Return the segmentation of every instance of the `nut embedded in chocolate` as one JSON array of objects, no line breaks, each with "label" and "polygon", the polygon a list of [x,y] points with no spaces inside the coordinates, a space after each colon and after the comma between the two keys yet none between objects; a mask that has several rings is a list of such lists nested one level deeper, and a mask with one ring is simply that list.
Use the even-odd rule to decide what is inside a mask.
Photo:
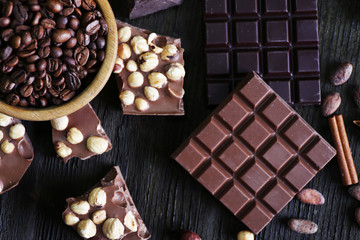
[{"label": "nut embedded in chocolate", "polygon": [[336,86],[341,85],[347,82],[351,75],[353,70],[353,66],[351,63],[347,62],[340,65],[331,73],[330,78],[331,83]]}]

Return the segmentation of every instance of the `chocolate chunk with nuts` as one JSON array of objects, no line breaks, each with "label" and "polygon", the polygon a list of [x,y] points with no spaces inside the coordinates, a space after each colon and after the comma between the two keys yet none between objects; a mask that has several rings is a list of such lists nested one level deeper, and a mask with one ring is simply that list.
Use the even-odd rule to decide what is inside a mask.
[{"label": "chocolate chunk with nuts", "polygon": [[89,103],[82,108],[74,113],[66,116],[51,120],[53,140],[54,147],[57,154],[65,163],[72,157],[78,157],[83,160],[84,160],[94,155],[103,153],[110,150],[112,147],[110,140],[106,134],[96,114],[93,110]]},{"label": "chocolate chunk with nuts", "polygon": [[0,194],[4,193],[17,185],[31,163],[33,159],[34,155],[32,144],[29,138],[26,133],[24,126],[19,119],[13,118],[6,115],[0,113],[0,182]]},{"label": "chocolate chunk with nuts", "polygon": [[185,74],[183,54],[184,50],[181,47],[181,43],[180,39],[176,39],[151,33],[146,30],[137,28],[122,22],[118,21],[118,32],[119,40],[118,57],[113,71],[116,75],[118,87],[120,92],[119,96],[122,106],[124,114],[135,115],[183,115],[184,111],[182,98],[184,94],[183,85]]},{"label": "chocolate chunk with nuts", "polygon": [[347,63],[344,63],[339,66],[331,73],[330,78],[331,83],[335,85],[336,86],[341,85],[347,82],[351,75],[353,70],[353,66],[351,63],[345,62]]},{"label": "chocolate chunk with nuts", "polygon": [[151,236],[141,218],[134,204],[123,177],[118,166],[114,166],[111,170],[100,182],[82,196],[75,198],[67,198],[67,207],[63,214],[63,220],[67,225],[71,226],[77,231],[79,235],[85,239],[92,238],[99,240],[106,239],[114,239],[133,240],[137,239],[142,240],[149,239]]}]

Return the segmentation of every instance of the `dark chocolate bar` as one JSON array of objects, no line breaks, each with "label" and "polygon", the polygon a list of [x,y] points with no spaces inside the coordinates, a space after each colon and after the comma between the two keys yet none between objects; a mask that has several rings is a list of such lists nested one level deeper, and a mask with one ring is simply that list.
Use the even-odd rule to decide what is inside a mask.
[{"label": "dark chocolate bar", "polygon": [[335,155],[336,151],[292,109],[254,72],[242,81],[234,91],[200,126],[179,148],[172,156],[178,162],[194,177],[256,234],[260,232],[270,221]]},{"label": "dark chocolate bar", "polygon": [[208,90],[208,101],[210,105],[219,104],[234,87],[250,72],[255,71],[288,103],[298,105],[320,104],[321,100],[318,29],[317,0],[266,0],[262,1],[256,0],[205,0],[206,51],[206,60],[207,64],[206,79]]},{"label": "dark chocolate bar", "polygon": [[142,220],[133,200],[118,166],[114,166],[111,170],[99,183],[83,195],[77,198],[67,198],[67,207],[62,216],[65,223],[77,230],[80,236],[86,239],[106,240],[109,239],[136,240],[142,240],[149,239],[151,236]]},{"label": "dark chocolate bar", "polygon": [[18,185],[20,180],[30,165],[34,157],[34,154],[32,144],[25,130],[24,126],[19,119],[13,118],[6,115],[0,113],[0,182],[0,194],[5,192]]},{"label": "dark chocolate bar", "polygon": [[184,93],[183,84],[185,74],[183,54],[184,50],[181,46],[181,40],[164,36],[159,36],[146,30],[138,28],[122,22],[118,21],[119,35],[119,42],[118,57],[114,69],[120,94],[119,97],[121,101],[124,114],[135,115],[184,115],[183,98]]},{"label": "dark chocolate bar", "polygon": [[167,9],[171,7],[177,6],[182,4],[183,0],[128,0],[129,10],[129,19],[133,19],[145,16],[159,11]]},{"label": "dark chocolate bar", "polygon": [[104,130],[96,114],[89,103],[79,110],[67,116],[61,117],[57,119],[51,120],[53,143],[58,156],[66,163],[71,158],[78,157],[83,160],[88,159],[89,157],[109,151],[112,147],[111,142]]}]

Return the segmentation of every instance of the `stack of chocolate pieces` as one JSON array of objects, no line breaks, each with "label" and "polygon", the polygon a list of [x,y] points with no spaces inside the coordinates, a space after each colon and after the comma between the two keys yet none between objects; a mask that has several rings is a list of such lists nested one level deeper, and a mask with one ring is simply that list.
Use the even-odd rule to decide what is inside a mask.
[{"label": "stack of chocolate pieces", "polygon": [[196,179],[218,199],[255,233],[259,233],[284,206],[335,156],[336,151],[292,109],[287,105],[285,101],[268,86],[255,72],[244,79],[228,98],[212,113],[172,156],[178,162]]},{"label": "stack of chocolate pieces", "polygon": [[320,104],[321,98],[319,60],[319,48],[317,4],[317,0],[266,0],[262,1],[254,0],[205,0],[206,53],[207,66],[206,79],[208,89],[208,101],[210,105],[219,104],[236,85],[251,71],[256,71],[287,103],[298,105]]}]

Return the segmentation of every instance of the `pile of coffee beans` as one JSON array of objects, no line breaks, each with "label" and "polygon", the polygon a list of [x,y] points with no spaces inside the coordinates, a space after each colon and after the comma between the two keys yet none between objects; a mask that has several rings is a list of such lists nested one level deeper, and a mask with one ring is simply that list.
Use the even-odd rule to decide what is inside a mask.
[{"label": "pile of coffee beans", "polygon": [[0,0],[0,97],[5,100],[8,104],[21,106],[42,107],[53,105],[59,105],[71,99],[87,85],[91,80],[88,75],[97,71],[105,57],[105,37],[108,32],[108,27],[94,0]]}]

